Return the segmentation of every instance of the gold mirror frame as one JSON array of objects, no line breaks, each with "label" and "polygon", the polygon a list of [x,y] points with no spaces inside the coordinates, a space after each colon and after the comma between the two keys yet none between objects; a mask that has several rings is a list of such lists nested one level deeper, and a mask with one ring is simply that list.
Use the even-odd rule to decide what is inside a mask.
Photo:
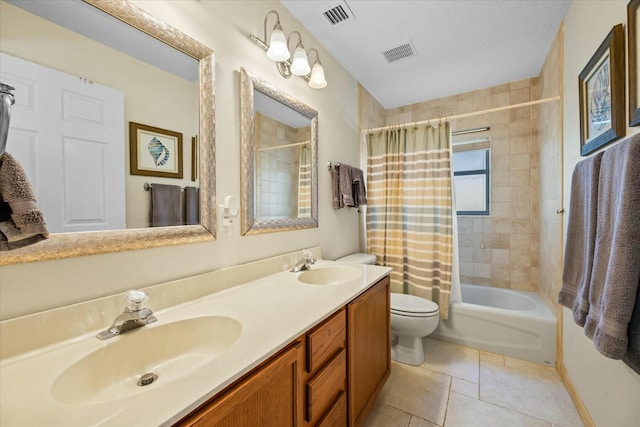
[{"label": "gold mirror frame", "polygon": [[[274,87],[270,84],[241,68],[241,83],[240,87],[241,99],[241,118],[240,122],[241,142],[241,235],[263,234],[267,233],[318,227],[318,174],[317,159],[318,137],[318,112],[312,108]],[[311,216],[293,219],[257,220],[255,213],[255,195],[254,191],[255,169],[255,144],[253,135],[254,125],[254,89],[302,114],[309,117],[311,126]]]},{"label": "gold mirror frame", "polygon": [[83,0],[83,1],[194,58],[199,60],[199,86],[200,98],[199,103],[200,117],[199,121],[200,225],[115,230],[111,231],[50,234],[50,238],[34,245],[7,252],[0,253],[0,266],[5,265],[124,251],[216,240],[215,179],[215,129],[214,106],[214,55],[211,49],[125,0]]}]

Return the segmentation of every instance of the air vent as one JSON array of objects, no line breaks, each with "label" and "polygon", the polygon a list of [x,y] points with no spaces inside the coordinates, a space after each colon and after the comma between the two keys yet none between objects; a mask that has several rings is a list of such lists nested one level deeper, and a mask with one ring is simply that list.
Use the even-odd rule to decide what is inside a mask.
[{"label": "air vent", "polygon": [[416,55],[416,52],[412,42],[407,42],[398,46],[382,51],[382,52],[386,59],[389,63],[393,62],[409,57]]},{"label": "air vent", "polygon": [[340,1],[340,3],[322,13],[329,21],[332,25],[336,25],[350,20],[355,19],[355,17],[352,11],[345,1]]}]

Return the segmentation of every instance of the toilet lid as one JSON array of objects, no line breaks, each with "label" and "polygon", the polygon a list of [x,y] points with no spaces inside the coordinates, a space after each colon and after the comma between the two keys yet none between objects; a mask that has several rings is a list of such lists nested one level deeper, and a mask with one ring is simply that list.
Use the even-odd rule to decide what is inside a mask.
[{"label": "toilet lid", "polygon": [[411,295],[396,293],[391,293],[391,312],[394,313],[401,314],[405,313],[410,315],[421,314],[430,314],[438,312],[439,308],[437,304],[432,301],[419,297]]},{"label": "toilet lid", "polygon": [[376,259],[376,255],[372,254],[362,253],[355,253],[335,260],[338,262],[346,263],[365,264],[375,264]]}]

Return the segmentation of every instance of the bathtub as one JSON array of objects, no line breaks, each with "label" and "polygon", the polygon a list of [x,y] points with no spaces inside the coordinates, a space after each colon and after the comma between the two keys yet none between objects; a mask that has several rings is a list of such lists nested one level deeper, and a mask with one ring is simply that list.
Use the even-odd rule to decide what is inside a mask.
[{"label": "bathtub", "polygon": [[450,304],[449,319],[441,321],[433,337],[458,344],[555,367],[556,341],[556,318],[537,293],[519,291],[475,285],[462,284],[462,302],[454,302]]}]

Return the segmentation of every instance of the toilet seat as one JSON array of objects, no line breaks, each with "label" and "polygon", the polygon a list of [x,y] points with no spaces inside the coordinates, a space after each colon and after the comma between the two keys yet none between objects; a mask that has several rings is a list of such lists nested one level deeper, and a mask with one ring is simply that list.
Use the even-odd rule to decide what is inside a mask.
[{"label": "toilet seat", "polygon": [[439,315],[439,308],[437,304],[433,302],[420,297],[406,294],[395,293],[391,293],[391,314],[410,317],[431,317]]}]

